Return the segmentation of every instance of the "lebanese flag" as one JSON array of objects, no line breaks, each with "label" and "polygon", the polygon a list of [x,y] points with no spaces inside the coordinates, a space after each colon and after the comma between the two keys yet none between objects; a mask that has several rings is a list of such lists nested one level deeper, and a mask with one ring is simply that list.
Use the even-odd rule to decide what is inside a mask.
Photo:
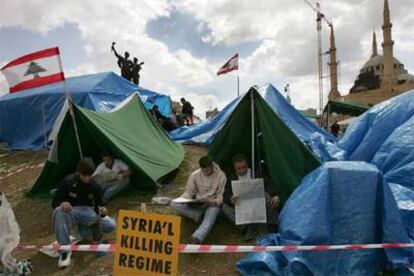
[{"label": "lebanese flag", "polygon": [[218,76],[222,74],[225,74],[234,70],[238,70],[238,53],[237,53],[228,61],[221,67],[217,73]]},{"label": "lebanese flag", "polygon": [[38,87],[57,82],[63,81],[65,80],[60,59],[58,46],[26,55],[16,59],[10,62],[0,69],[0,72],[3,73],[9,85],[10,94],[27,89]]}]

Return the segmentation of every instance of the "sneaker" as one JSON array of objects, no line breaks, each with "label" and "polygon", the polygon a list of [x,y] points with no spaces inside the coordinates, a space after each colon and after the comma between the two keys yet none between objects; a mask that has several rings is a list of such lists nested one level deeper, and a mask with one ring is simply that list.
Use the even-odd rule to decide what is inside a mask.
[{"label": "sneaker", "polygon": [[198,245],[202,243],[200,240],[194,237],[191,237],[188,242],[188,244],[194,244]]},{"label": "sneaker", "polygon": [[100,219],[98,218],[95,222],[89,225],[89,227],[92,233],[93,240],[94,242],[98,242],[102,239],[103,235],[100,228]]},{"label": "sneaker", "polygon": [[60,253],[59,259],[58,262],[58,267],[61,268],[65,268],[69,266],[71,262],[71,251],[67,251],[69,252],[64,252]]}]

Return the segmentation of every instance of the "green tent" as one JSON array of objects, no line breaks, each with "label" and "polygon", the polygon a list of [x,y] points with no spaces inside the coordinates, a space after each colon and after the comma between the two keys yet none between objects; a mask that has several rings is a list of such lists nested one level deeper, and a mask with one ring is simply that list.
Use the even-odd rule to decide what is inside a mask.
[{"label": "green tent", "polygon": [[[156,181],[178,168],[184,157],[184,151],[181,145],[173,142],[145,108],[137,94],[134,94],[127,99],[115,110],[109,113],[100,113],[82,108],[75,105],[73,109],[83,156],[91,158],[97,166],[101,161],[100,153],[105,150],[111,151],[115,157],[125,161],[133,171],[131,178],[131,187],[135,187],[141,191],[150,191],[156,189]],[[75,171],[75,166],[80,157],[72,118],[67,109],[61,112],[62,118],[60,125],[55,127],[56,137],[43,171],[30,191],[30,195],[42,194],[50,191],[66,175]]]},{"label": "green tent", "polygon": [[286,200],[304,176],[319,166],[320,162],[312,153],[285,124],[271,108],[260,95],[253,86],[243,97],[233,112],[225,125],[220,131],[212,143],[208,153],[212,158],[216,162],[224,169],[232,167],[232,157],[237,154],[244,154],[252,159],[252,104],[254,107],[254,119],[255,155],[254,157],[256,168],[262,159],[267,166],[263,166],[268,170],[264,174],[270,176],[273,183],[281,193],[282,202]]},{"label": "green tent", "polygon": [[370,107],[368,106],[356,103],[347,102],[329,101],[326,105],[323,113],[328,113],[330,114],[335,113],[352,116],[355,117],[359,116],[369,109]]}]

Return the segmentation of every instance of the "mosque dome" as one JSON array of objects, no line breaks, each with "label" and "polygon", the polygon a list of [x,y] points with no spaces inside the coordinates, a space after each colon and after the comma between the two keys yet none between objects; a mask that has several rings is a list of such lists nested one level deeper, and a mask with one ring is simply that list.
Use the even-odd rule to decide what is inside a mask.
[{"label": "mosque dome", "polygon": [[[373,56],[366,62],[362,68],[362,70],[375,67],[376,69],[378,65],[379,66],[384,66],[384,56],[380,55],[375,55],[377,56]],[[394,68],[397,68],[405,66],[396,58],[393,58]]]}]

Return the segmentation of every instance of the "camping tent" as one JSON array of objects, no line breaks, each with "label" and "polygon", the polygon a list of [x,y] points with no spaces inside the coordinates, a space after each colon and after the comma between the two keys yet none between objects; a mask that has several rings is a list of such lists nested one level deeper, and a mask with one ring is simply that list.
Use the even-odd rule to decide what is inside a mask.
[{"label": "camping tent", "polygon": [[[284,121],[278,116],[261,96],[254,86],[241,99],[225,124],[215,138],[210,146],[208,154],[223,168],[227,168],[231,167],[231,160],[234,155],[241,153],[251,157],[252,148],[255,147],[254,153],[255,165],[261,163],[262,159],[266,165],[267,171],[262,174],[269,174],[272,180],[277,186],[281,193],[282,200],[286,200],[290,194],[300,182],[302,177],[320,165],[318,160],[290,129]],[[252,133],[252,113],[254,116],[254,130]],[[254,136],[255,143],[252,145],[252,136]]]},{"label": "camping tent", "polygon": [[[263,97],[267,103],[279,117],[296,135],[302,142],[307,143],[311,140],[311,136],[315,133],[318,133],[326,139],[324,140],[333,141],[337,140],[331,135],[306,118],[290,104],[286,100],[274,86],[270,84],[257,88],[255,88]],[[242,97],[241,96],[228,104],[219,114],[203,123],[189,127],[182,127],[171,132],[170,134],[173,140],[183,143],[190,144],[191,143],[210,145],[216,135],[227,121],[239,103]]]},{"label": "camping tent", "polygon": [[[137,94],[133,94],[112,112],[106,113],[95,112],[75,105],[73,109],[83,156],[92,158],[95,164],[101,163],[100,154],[103,150],[110,150],[116,157],[125,161],[133,170],[131,181],[132,185],[140,190],[151,190],[156,187],[155,182],[177,168],[183,159],[184,153],[182,146],[172,141],[147,111]],[[75,163],[80,159],[72,116],[67,112],[61,124],[43,171],[30,191],[32,195],[48,192],[66,175],[75,171]]]},{"label": "camping tent", "polygon": [[[53,126],[55,120],[65,101],[65,88],[63,82],[61,82],[12,94],[8,94],[4,96],[0,97],[0,142],[7,143],[10,149],[34,150],[44,148],[48,139],[47,138]],[[169,97],[137,86],[112,72],[101,73],[69,78],[65,81],[74,103],[85,108],[102,112],[108,112],[132,93],[138,91],[143,99],[147,108],[151,108],[154,103],[160,106],[160,110],[166,116],[171,115],[171,102]]]}]

